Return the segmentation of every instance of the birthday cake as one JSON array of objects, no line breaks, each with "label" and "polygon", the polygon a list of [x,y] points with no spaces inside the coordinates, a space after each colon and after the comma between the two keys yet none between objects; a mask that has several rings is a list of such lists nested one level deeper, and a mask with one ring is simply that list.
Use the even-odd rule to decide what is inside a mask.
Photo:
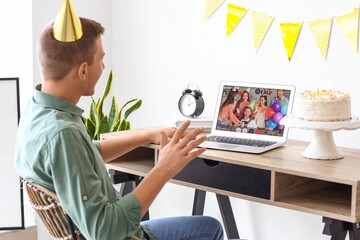
[{"label": "birthday cake", "polygon": [[309,121],[343,121],[351,119],[351,102],[349,94],[338,91],[327,90],[315,91],[316,92],[308,91],[303,92],[298,95],[297,104],[297,108],[295,114],[297,118]]}]

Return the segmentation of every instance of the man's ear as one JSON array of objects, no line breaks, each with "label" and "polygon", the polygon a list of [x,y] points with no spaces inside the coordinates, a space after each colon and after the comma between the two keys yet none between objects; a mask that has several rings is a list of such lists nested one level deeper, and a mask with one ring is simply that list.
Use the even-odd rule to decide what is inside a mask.
[{"label": "man's ear", "polygon": [[82,62],[79,67],[78,70],[78,75],[81,80],[85,80],[87,79],[88,71],[88,64],[86,62]]}]

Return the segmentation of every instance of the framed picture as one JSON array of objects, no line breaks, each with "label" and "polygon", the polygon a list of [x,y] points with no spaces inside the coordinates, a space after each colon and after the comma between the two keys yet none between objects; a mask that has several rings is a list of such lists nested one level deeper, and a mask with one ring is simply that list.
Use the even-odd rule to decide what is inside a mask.
[{"label": "framed picture", "polygon": [[24,229],[24,216],[23,193],[22,187],[19,176],[15,170],[14,166],[15,158],[15,148],[16,134],[20,117],[19,88],[19,78],[0,78],[0,109],[2,113],[0,119],[1,132],[0,143],[0,222],[0,230]]}]

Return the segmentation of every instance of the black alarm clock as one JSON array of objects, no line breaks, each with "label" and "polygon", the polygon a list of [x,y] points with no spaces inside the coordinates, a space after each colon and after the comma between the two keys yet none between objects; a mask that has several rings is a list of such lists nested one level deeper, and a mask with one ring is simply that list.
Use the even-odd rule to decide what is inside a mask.
[{"label": "black alarm clock", "polygon": [[197,117],[203,112],[204,108],[204,101],[202,97],[202,93],[199,89],[193,90],[189,88],[189,85],[188,88],[183,91],[178,103],[179,110],[184,116],[196,118]]}]

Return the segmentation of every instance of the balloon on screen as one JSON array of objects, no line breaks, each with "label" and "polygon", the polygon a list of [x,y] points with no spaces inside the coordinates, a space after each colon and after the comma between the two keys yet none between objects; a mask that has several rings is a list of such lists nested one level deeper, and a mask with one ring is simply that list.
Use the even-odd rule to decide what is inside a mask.
[{"label": "balloon on screen", "polygon": [[287,115],[288,105],[289,104],[286,104],[282,106],[280,112],[282,113],[280,114]]},{"label": "balloon on screen", "polygon": [[279,112],[281,109],[281,103],[279,102],[275,102],[272,106],[272,107],[275,112]]}]

